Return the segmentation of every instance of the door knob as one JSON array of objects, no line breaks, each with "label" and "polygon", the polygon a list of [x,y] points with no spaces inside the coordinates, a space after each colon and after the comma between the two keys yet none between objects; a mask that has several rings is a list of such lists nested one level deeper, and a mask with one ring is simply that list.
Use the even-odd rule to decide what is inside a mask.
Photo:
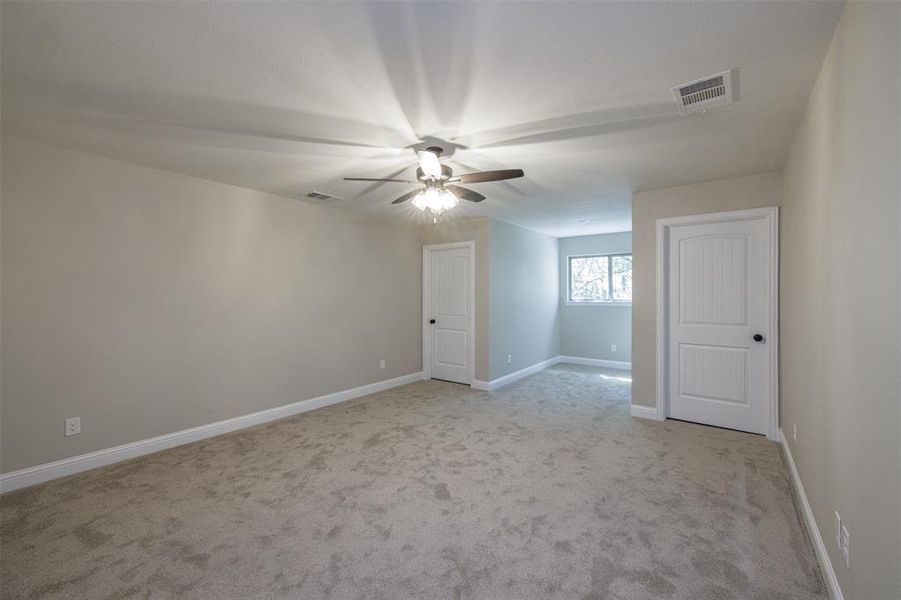
[{"label": "door knob", "polygon": [[763,342],[765,338],[762,334],[757,333],[753,335],[753,340],[756,342]]},{"label": "door knob", "polygon": [[434,319],[430,319],[429,322],[431,324],[435,324],[436,322],[436,320]]}]

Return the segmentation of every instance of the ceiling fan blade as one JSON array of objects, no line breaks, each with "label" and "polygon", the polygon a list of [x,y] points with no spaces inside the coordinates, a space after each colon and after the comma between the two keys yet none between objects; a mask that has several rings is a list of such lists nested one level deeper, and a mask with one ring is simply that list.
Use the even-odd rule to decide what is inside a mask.
[{"label": "ceiling fan blade", "polygon": [[504,170],[484,171],[464,174],[454,178],[460,182],[468,184],[496,181],[519,178],[524,176],[524,171],[520,169],[508,169]]},{"label": "ceiling fan blade", "polygon": [[392,204],[399,204],[411,199],[423,191],[421,189],[417,189],[401,196],[393,201]]},{"label": "ceiling fan blade", "polygon": [[345,177],[344,180],[349,181],[364,181],[387,182],[393,182],[410,183],[414,184],[419,182],[415,180],[402,179],[390,178],[363,178]]},{"label": "ceiling fan blade", "polygon": [[473,202],[480,202],[485,200],[485,196],[469,189],[454,185],[445,185],[445,189],[449,191],[459,198],[465,200]]},{"label": "ceiling fan blade", "polygon": [[433,152],[429,151],[419,151],[418,154],[420,166],[425,176],[436,180],[441,178],[442,174],[442,170],[440,162],[437,155]]},{"label": "ceiling fan blade", "polygon": [[[372,182],[365,186],[358,192],[357,197],[362,197],[367,196],[384,185],[391,182],[378,181],[376,182]],[[409,169],[409,165],[405,164],[404,166],[385,176],[388,179],[392,179],[402,177],[405,172]]]}]

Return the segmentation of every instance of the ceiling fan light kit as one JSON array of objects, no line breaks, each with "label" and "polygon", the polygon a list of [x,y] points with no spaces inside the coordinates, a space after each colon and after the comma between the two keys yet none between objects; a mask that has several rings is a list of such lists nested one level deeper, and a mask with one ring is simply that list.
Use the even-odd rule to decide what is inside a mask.
[{"label": "ceiling fan light kit", "polygon": [[412,199],[412,205],[422,211],[429,210],[432,214],[437,216],[448,210],[454,208],[459,202],[458,198],[449,191],[435,187],[429,187],[428,189],[420,193]]},{"label": "ceiling fan light kit", "polygon": [[452,184],[459,183],[482,183],[524,177],[524,172],[520,169],[512,169],[469,173],[454,178],[452,168],[441,164],[439,158],[443,151],[440,147],[433,146],[417,152],[419,165],[416,171],[417,181],[391,178],[343,178],[352,181],[368,181],[421,183],[426,189],[411,191],[394,200],[391,204],[399,204],[411,199],[413,205],[421,211],[430,211],[433,216],[433,223],[437,224],[437,217],[456,206],[461,199],[473,202],[480,202],[486,198],[477,192]]}]

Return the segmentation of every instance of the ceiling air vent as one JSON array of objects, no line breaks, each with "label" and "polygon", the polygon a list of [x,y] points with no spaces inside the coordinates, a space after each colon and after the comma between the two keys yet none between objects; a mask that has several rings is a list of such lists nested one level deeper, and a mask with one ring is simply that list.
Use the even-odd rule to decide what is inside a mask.
[{"label": "ceiling air vent", "polygon": [[711,108],[728,105],[738,99],[738,69],[736,68],[677,86],[672,88],[673,95],[679,107],[679,113],[685,115],[704,111]]},{"label": "ceiling air vent", "polygon": [[320,192],[314,190],[309,193],[305,195],[305,197],[317,200],[343,200],[343,198]]}]

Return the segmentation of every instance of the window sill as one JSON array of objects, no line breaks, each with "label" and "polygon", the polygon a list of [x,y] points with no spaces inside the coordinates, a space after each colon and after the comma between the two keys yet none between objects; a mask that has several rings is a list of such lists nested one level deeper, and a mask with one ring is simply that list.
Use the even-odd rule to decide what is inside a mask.
[{"label": "window sill", "polygon": [[608,301],[604,302],[582,301],[571,301],[567,300],[564,305],[570,306],[593,307],[591,308],[600,307],[631,307],[633,302],[626,302],[622,301],[612,302]]}]

